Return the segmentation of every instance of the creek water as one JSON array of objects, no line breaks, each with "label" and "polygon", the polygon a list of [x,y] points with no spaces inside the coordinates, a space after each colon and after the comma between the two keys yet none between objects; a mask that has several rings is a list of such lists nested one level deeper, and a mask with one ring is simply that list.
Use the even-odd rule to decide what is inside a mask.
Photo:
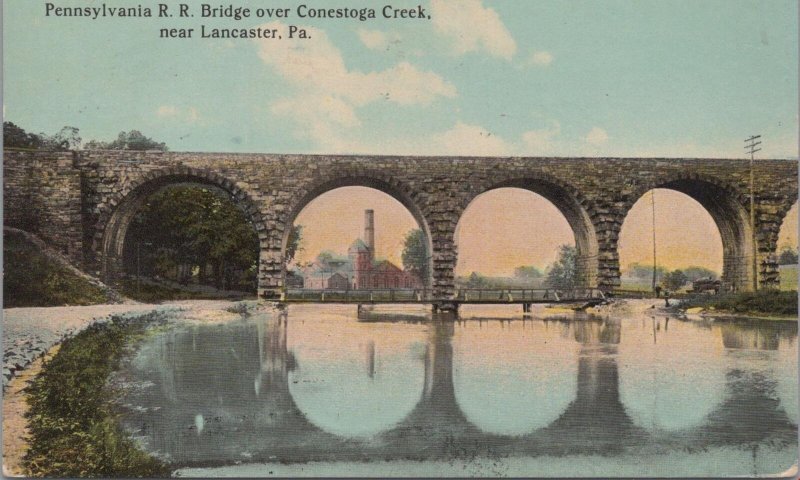
[{"label": "creek water", "polygon": [[123,425],[146,450],[173,463],[181,476],[301,476],[306,475],[443,476],[720,476],[782,473],[797,464],[797,323],[712,319],[689,321],[662,315],[614,312],[599,316],[536,310],[530,319],[510,307],[465,307],[457,320],[433,317],[418,307],[375,311],[358,316],[354,306],[292,306],[285,312],[261,312],[224,323],[181,323],[144,340],[115,376],[125,393],[120,405]]}]

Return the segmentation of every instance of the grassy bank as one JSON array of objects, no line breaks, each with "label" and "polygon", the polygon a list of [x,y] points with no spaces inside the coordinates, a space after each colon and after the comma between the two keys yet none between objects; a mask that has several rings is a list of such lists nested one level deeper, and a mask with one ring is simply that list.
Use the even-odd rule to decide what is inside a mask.
[{"label": "grassy bank", "polygon": [[36,307],[70,305],[90,305],[108,303],[109,299],[103,289],[78,275],[68,268],[47,256],[39,247],[27,239],[23,234],[15,232],[4,232],[3,255],[3,308],[24,307]]},{"label": "grassy bank", "polygon": [[138,477],[169,476],[170,470],[168,466],[140,450],[127,436],[118,423],[112,405],[118,393],[108,385],[108,377],[118,366],[127,346],[144,336],[149,326],[164,322],[164,314],[153,313],[133,318],[114,317],[107,323],[94,325],[64,342],[56,355],[44,367],[28,388],[30,409],[27,415],[30,434],[30,448],[24,459],[27,475],[37,477]]},{"label": "grassy bank", "polygon": [[158,303],[166,301],[207,299],[245,300],[243,299],[257,298],[255,294],[250,295],[245,292],[229,292],[197,291],[186,288],[184,289],[162,284],[158,284],[151,281],[142,281],[137,284],[136,279],[124,279],[119,282],[119,287],[122,294],[137,301],[148,303]]},{"label": "grassy bank", "polygon": [[703,295],[687,298],[682,305],[683,308],[691,308],[698,307],[723,312],[738,314],[779,316],[784,317],[797,317],[798,307],[797,291],[762,290],[764,291],[731,294],[711,295]]}]

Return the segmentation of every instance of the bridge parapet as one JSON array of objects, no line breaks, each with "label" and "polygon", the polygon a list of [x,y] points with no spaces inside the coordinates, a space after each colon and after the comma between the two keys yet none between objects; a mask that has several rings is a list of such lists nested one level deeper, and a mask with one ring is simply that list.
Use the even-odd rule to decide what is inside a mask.
[{"label": "bridge parapet", "polygon": [[[755,162],[757,222],[752,227],[746,214],[749,202],[749,162],[745,160],[711,159],[521,158],[345,156],[109,151],[51,152],[8,151],[4,156],[4,205],[6,224],[33,231],[92,273],[101,274],[117,259],[129,217],[146,193],[173,183],[200,183],[230,192],[257,227],[260,243],[259,292],[277,299],[284,286],[283,252],[293,219],[308,202],[329,190],[344,186],[366,186],[388,193],[408,208],[428,237],[431,254],[430,288],[436,298],[447,300],[456,296],[454,269],[459,255],[455,234],[461,214],[478,195],[503,186],[523,187],[550,200],[563,214],[574,230],[579,251],[579,277],[583,286],[611,290],[619,285],[620,270],[618,250],[619,234],[628,211],[641,196],[652,188],[668,188],[683,192],[703,204],[718,224],[725,252],[725,279],[746,290],[757,273],[760,287],[771,287],[778,281],[775,256],[780,225],[797,198],[797,161],[763,160]],[[752,262],[753,240],[756,246],[757,262]]]}]

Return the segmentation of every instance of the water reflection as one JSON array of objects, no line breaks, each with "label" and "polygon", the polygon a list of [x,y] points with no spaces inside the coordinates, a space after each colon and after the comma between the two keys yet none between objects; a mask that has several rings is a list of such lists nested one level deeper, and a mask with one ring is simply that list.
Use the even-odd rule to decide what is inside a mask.
[{"label": "water reflection", "polygon": [[356,319],[354,308],[293,308],[287,316],[264,315],[222,325],[181,326],[147,340],[121,374],[139,387],[126,393],[125,425],[139,436],[148,449],[184,465],[213,465],[243,461],[285,461],[387,459],[434,459],[494,455],[532,456],[681,451],[718,446],[743,448],[762,443],[796,445],[796,326],[719,322],[694,323],[665,318],[600,318],[516,320],[485,318],[457,321],[437,317],[424,322],[390,315]]},{"label": "water reflection", "polygon": [[325,321],[305,320],[289,321],[287,348],[296,358],[297,366],[288,376],[290,393],[296,404],[308,420],[325,431],[346,437],[369,437],[386,430],[399,422],[412,411],[422,396],[425,373],[424,361],[426,342],[425,326],[396,322],[354,322],[347,316],[351,309],[347,309],[341,314],[333,314]]},{"label": "water reflection", "polygon": [[[520,321],[480,324],[465,322],[455,332],[452,340],[456,401],[468,419],[485,432],[510,435],[522,435],[546,426],[558,418],[576,396],[580,345],[569,336],[569,323]],[[551,330],[559,330],[555,336]]]}]

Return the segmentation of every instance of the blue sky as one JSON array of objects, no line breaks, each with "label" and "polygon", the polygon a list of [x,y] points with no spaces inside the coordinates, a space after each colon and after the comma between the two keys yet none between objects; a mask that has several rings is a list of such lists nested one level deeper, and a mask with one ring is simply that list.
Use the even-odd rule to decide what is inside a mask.
[{"label": "blue sky", "polygon": [[[53,133],[65,125],[79,126],[83,139],[111,140],[122,130],[138,129],[177,150],[297,153],[330,153],[619,156],[743,156],[742,140],[753,133],[764,135],[764,157],[797,158],[798,112],[797,3],[793,1],[548,1],[432,0],[423,3],[433,19],[421,21],[285,20],[210,21],[206,19],[97,19],[44,17],[44,2],[4,1],[4,117],[31,131]],[[270,23],[282,30],[289,24],[311,27],[312,40],[167,40],[158,38],[158,29],[167,26],[251,27]],[[60,6],[98,6],[101,1],[55,1]],[[384,4],[351,1],[347,4],[380,7]],[[141,2],[108,2],[109,6],[137,5]],[[240,6],[265,6],[263,2],[241,1]],[[302,1],[270,4],[295,8]],[[307,4],[334,6],[330,1]]]}]

